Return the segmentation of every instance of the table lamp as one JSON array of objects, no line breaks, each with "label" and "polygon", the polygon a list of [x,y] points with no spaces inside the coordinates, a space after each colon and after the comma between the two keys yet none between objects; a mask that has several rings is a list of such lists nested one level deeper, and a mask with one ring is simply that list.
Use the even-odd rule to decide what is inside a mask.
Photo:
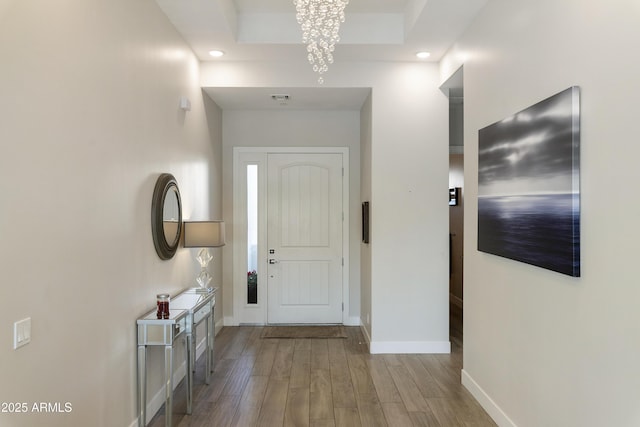
[{"label": "table lamp", "polygon": [[201,266],[201,270],[196,280],[201,290],[206,291],[211,290],[208,286],[212,279],[212,277],[207,270],[207,266],[213,258],[208,249],[212,247],[220,247],[225,245],[225,232],[224,221],[196,221],[190,222],[184,221],[184,248],[202,248],[197,254],[196,259]]}]

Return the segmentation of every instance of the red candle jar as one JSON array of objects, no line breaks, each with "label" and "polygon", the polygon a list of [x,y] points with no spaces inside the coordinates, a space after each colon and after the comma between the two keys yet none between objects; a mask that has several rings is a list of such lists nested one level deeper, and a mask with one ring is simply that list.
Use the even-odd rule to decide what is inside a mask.
[{"label": "red candle jar", "polygon": [[168,294],[157,294],[157,319],[168,319],[170,315],[169,311],[169,307],[170,295]]}]

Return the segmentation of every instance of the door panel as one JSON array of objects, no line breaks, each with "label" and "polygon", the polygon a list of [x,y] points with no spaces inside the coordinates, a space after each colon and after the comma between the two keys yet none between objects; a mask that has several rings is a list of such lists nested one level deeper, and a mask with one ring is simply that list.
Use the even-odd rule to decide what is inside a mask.
[{"label": "door panel", "polygon": [[329,169],[313,165],[293,165],[280,169],[280,233],[281,247],[294,248],[317,247],[329,247],[329,197]]},{"label": "door panel", "polygon": [[268,274],[268,323],[342,323],[342,154],[268,154],[268,246],[270,259]]},{"label": "door panel", "polygon": [[[329,285],[328,287],[331,266],[329,262],[323,261],[284,261],[280,263],[281,277],[280,299],[279,304],[286,306],[296,305],[300,306],[305,305],[329,305]],[[282,284],[290,284],[286,287]]]}]

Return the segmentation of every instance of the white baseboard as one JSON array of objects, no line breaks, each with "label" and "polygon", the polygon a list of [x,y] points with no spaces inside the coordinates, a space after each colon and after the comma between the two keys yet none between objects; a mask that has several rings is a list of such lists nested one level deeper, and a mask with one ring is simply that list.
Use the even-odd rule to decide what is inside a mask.
[{"label": "white baseboard", "polygon": [[516,425],[478,384],[472,378],[463,368],[461,375],[462,383],[496,423],[499,427],[517,427]]},{"label": "white baseboard", "polygon": [[463,300],[460,298],[450,293],[450,303],[460,308],[463,308]]},{"label": "white baseboard", "polygon": [[359,326],[361,325],[360,318],[357,316],[351,316],[347,318],[346,318],[343,324],[345,325],[343,326]]},{"label": "white baseboard", "polygon": [[451,353],[451,344],[449,341],[441,342],[414,342],[376,341],[370,341],[369,345],[371,354],[447,354]]},{"label": "white baseboard", "polygon": [[[166,386],[163,385],[147,403],[146,414],[146,422],[149,423],[150,421],[165,403],[165,392]],[[186,375],[186,360],[174,371],[173,378],[173,384],[174,390]],[[196,345],[196,360],[206,351],[206,336]],[[134,421],[130,425],[130,427],[138,427],[139,418],[137,416]]]},{"label": "white baseboard", "polygon": [[371,339],[367,329],[366,328],[363,321],[362,323],[361,321],[360,329],[365,340],[370,350],[371,343]]},{"label": "white baseboard", "polygon": [[223,318],[223,325],[226,326],[239,326],[239,323],[236,322],[234,317],[228,316],[227,316]]},{"label": "white baseboard", "polygon": [[216,323],[215,321],[214,330],[214,334],[217,335],[223,327],[224,325],[224,319],[219,319]]}]

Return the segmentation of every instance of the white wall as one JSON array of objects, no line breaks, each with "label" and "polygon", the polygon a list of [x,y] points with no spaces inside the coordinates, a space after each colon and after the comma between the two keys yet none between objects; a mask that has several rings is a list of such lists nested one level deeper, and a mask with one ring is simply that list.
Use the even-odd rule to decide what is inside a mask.
[{"label": "white wall", "polygon": [[[70,0],[63,2],[14,1],[2,12],[0,28],[0,143],[2,147],[0,166],[2,202],[0,212],[1,259],[0,316],[0,402],[70,402],[73,411],[65,414],[0,414],[1,426],[130,426],[136,418],[136,319],[155,306],[155,295],[163,290],[173,294],[189,284],[198,270],[190,250],[180,249],[172,260],[162,262],[153,248],[150,220],[151,198],[156,178],[163,172],[175,174],[181,191],[185,218],[208,217],[220,210],[220,143],[219,128],[208,128],[199,80],[197,60],[152,0]],[[32,342],[19,350],[12,350],[12,324],[26,316],[32,319]],[[150,355],[151,370],[149,396],[153,396],[160,384],[159,352]],[[186,114],[177,108],[180,96],[190,97],[193,109]],[[214,104],[206,105],[213,119],[221,114]]]},{"label": "white wall", "polygon": [[[446,195],[448,168],[448,100],[438,89],[438,68],[432,63],[381,63],[335,62],[325,77],[325,87],[372,87],[371,185],[372,215],[371,232],[372,352],[448,351],[448,209]],[[299,61],[278,64],[214,62],[202,63],[202,87],[314,87],[316,79],[302,55]]]},{"label": "white wall", "polygon": [[372,297],[372,340],[371,351],[376,353],[421,352],[449,352],[448,321],[448,207],[445,194],[448,182],[448,100],[437,88],[437,71],[430,65],[403,64],[392,71],[384,74],[373,92],[372,131],[371,227]]},{"label": "white wall", "polygon": [[[361,183],[360,192],[361,202],[368,201],[371,205],[371,143],[372,137],[371,133],[372,129],[371,117],[372,107],[372,98],[369,94],[362,107],[360,117],[360,121]],[[361,274],[360,299],[361,303],[360,318],[360,323],[367,338],[370,342],[371,332],[371,269],[372,271],[370,245],[362,242],[362,236],[360,236],[361,260]]]},{"label": "white wall", "polygon": [[[442,63],[443,81],[464,60],[465,118],[465,203],[464,380],[503,426],[628,427],[640,425],[640,365],[636,362],[640,351],[639,312],[640,289],[637,278],[637,243],[640,236],[640,203],[634,195],[634,185],[640,181],[638,162],[640,147],[637,143],[637,96],[640,91],[640,62],[638,58],[640,3],[629,0],[601,2],[534,0],[528,1],[493,0]],[[478,129],[514,113],[572,85],[581,86],[581,228],[582,278],[574,278],[476,251]]]}]

